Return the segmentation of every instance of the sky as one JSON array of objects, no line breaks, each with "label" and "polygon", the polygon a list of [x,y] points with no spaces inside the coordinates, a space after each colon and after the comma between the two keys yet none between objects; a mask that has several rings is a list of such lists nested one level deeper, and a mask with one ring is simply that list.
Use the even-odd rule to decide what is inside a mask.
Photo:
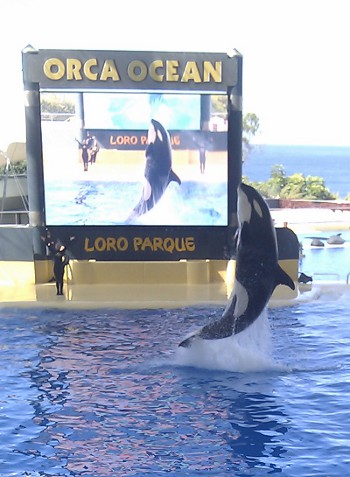
[{"label": "sky", "polygon": [[208,2],[193,0],[130,0],[126,1],[116,0],[62,0],[55,2],[47,0],[0,0],[0,13],[2,25],[0,30],[1,50],[0,73],[0,149],[5,150],[11,141],[25,141],[24,101],[21,51],[29,44],[38,49],[130,50],[214,52],[226,52],[236,48],[243,56],[243,113],[253,112],[258,116],[261,130],[253,142],[266,144],[350,146],[350,55],[349,0],[219,0]]}]

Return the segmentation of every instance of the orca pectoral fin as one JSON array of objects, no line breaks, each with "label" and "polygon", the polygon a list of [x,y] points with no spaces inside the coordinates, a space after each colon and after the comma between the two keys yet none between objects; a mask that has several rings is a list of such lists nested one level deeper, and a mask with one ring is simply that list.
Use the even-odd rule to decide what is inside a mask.
[{"label": "orca pectoral fin", "polygon": [[170,181],[174,181],[176,182],[180,185],[181,185],[181,181],[177,174],[171,169],[169,174],[169,178],[168,183],[172,182]]},{"label": "orca pectoral fin", "polygon": [[292,289],[293,290],[295,290],[295,284],[294,282],[288,274],[278,265],[277,269],[276,282],[276,286],[280,284],[285,285]]},{"label": "orca pectoral fin", "polygon": [[197,334],[193,334],[186,338],[182,341],[180,342],[178,346],[181,347],[187,348],[191,347],[192,344],[194,340],[198,337]]}]

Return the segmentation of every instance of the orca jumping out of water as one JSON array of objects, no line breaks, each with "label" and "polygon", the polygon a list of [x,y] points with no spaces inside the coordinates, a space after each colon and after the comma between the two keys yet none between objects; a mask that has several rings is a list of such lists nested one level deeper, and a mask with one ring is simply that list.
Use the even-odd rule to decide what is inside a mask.
[{"label": "orca jumping out of water", "polygon": [[129,221],[144,214],[153,208],[163,195],[169,183],[174,181],[181,185],[181,180],[172,169],[172,153],[169,134],[160,122],[152,119],[150,128],[148,132],[148,145],[146,149],[146,162],[144,174],[145,178],[145,182],[141,198],[137,205],[135,206],[128,219]]},{"label": "orca jumping out of water", "polygon": [[278,254],[276,234],[271,218],[269,209],[265,201],[253,187],[241,183],[238,189],[238,229],[236,239],[236,267],[234,285],[228,304],[221,318],[206,325],[201,329],[183,340],[178,346],[185,347],[190,347],[197,339],[210,340],[222,339],[241,332],[247,328],[261,315],[277,285],[284,284],[294,290],[296,286],[290,276],[278,265]]}]

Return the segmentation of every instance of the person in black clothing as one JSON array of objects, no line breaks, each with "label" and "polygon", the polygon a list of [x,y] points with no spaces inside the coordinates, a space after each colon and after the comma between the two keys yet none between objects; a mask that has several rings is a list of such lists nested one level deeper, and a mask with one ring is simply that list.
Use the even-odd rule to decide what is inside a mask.
[{"label": "person in black clothing", "polygon": [[89,149],[88,140],[83,140],[81,143],[77,138],[76,140],[79,145],[79,149],[81,149],[82,153],[82,158],[84,167],[84,171],[88,171],[89,155]]},{"label": "person in black clothing", "polygon": [[[50,231],[47,230],[46,237],[42,235],[42,240],[44,240],[49,251],[49,254],[53,260],[54,264],[53,269],[54,278],[50,280],[56,282],[57,295],[63,295],[63,283],[65,267],[69,262],[69,257],[67,253],[67,247],[59,240],[54,240],[51,236]],[[76,237],[73,236],[69,237],[69,243],[73,241]]]},{"label": "person in black clothing", "polygon": [[206,157],[207,149],[209,142],[205,135],[200,137],[194,137],[194,143],[196,144],[199,154],[199,158],[200,170],[201,174],[204,174],[205,170],[206,162]]},{"label": "person in black clothing", "polygon": [[206,160],[206,150],[204,145],[201,145],[199,148],[199,152],[200,170],[201,174],[204,174],[205,170]]},{"label": "person in black clothing", "polygon": [[91,136],[91,141],[89,147],[90,163],[92,164],[96,162],[97,153],[100,151],[99,145],[95,136]]},{"label": "person in black clothing", "polygon": [[[48,254],[52,260],[56,250],[56,248],[55,247],[56,243],[52,237],[50,231],[49,231],[46,229],[45,235],[43,235],[41,236],[41,240],[44,241],[48,250]],[[55,281],[55,277],[53,275],[49,280],[50,284],[51,283]]]},{"label": "person in black clothing", "polygon": [[54,273],[56,283],[57,295],[63,295],[63,282],[65,267],[69,262],[69,258],[66,253],[66,247],[57,243],[55,246],[55,252],[53,257],[54,263],[53,271]]}]

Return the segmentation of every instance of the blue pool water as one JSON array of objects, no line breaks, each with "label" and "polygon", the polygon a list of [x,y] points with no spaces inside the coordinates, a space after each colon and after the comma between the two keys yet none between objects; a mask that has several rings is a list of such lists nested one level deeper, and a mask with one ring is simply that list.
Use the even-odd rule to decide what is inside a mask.
[{"label": "blue pool water", "polygon": [[[350,278],[350,231],[325,231],[323,232],[317,231],[298,235],[299,242],[303,244],[303,257],[300,262],[300,270],[317,280],[340,281],[344,282]],[[327,238],[338,233],[340,233],[345,242],[343,245],[328,245]],[[322,239],[324,247],[315,247],[311,246],[313,236]]]},{"label": "blue pool water", "polygon": [[[90,181],[73,181],[65,180],[64,184],[57,181],[47,181],[45,191],[47,204],[46,209],[47,224],[56,225],[123,225],[142,195],[142,184],[134,182]],[[181,187],[174,183],[170,184],[160,202],[145,216],[135,221],[135,225],[227,225],[227,193],[226,184],[218,182],[183,181]]]},{"label": "blue pool water", "polygon": [[132,477],[155,476],[191,477],[204,476],[262,476],[277,475],[293,477],[350,475],[350,334],[349,287],[343,286],[326,288],[322,294],[303,295],[294,306],[272,309],[247,330],[248,335],[208,343],[190,351],[177,348],[178,342],[190,331],[223,312],[219,307],[204,307],[146,310],[92,310],[0,309],[0,352],[1,374],[0,399],[0,473],[1,477],[20,476],[114,476]]}]

